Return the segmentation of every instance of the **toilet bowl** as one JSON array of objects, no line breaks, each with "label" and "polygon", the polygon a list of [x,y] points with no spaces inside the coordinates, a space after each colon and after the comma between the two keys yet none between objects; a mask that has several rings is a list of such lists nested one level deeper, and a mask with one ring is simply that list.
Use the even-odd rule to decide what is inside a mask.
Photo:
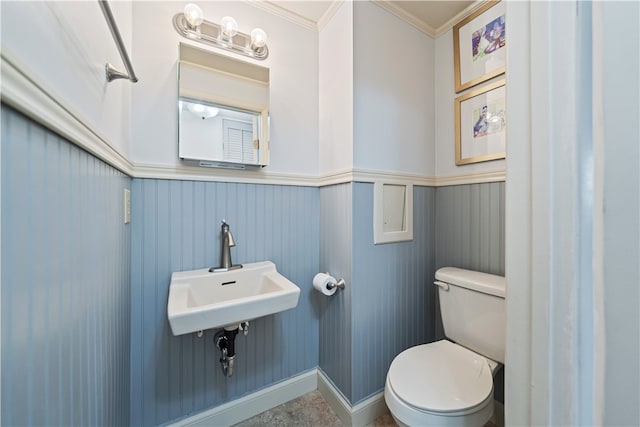
[{"label": "toilet bowl", "polygon": [[504,277],[455,268],[447,267],[437,270],[436,277],[445,336],[450,339],[412,347],[399,354],[392,362],[387,375],[384,393],[386,404],[397,423],[404,426],[483,426],[493,416],[493,375],[504,360],[505,326],[505,282]]},{"label": "toilet bowl", "polygon": [[414,426],[432,425],[437,426],[482,426],[491,418],[493,411],[493,373],[499,364],[447,340],[413,347],[401,353],[391,364],[385,384],[385,400],[394,418],[399,425]]}]

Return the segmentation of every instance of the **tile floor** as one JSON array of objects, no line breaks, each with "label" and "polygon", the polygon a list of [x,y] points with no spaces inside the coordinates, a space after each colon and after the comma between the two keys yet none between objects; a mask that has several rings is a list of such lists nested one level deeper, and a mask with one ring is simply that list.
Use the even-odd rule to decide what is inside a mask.
[{"label": "tile floor", "polygon": [[[332,409],[324,399],[319,391],[315,390],[300,397],[250,418],[235,425],[232,427],[269,427],[273,426],[284,427],[342,427],[343,424]],[[379,417],[365,427],[398,427],[391,415],[388,413]],[[489,422],[483,427],[496,427],[494,423]]]},{"label": "tile floor", "polygon": [[[234,427],[263,427],[267,426],[306,427],[342,427],[343,424],[332,409],[324,399],[319,391],[315,390],[300,397],[250,418],[235,425]],[[389,413],[378,418],[366,427],[398,427]]]}]

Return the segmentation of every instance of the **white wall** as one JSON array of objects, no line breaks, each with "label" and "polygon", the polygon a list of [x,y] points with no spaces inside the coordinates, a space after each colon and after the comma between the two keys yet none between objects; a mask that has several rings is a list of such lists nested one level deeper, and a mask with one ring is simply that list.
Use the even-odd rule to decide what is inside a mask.
[{"label": "white wall", "polygon": [[[459,166],[455,166],[454,99],[461,95],[477,88],[477,86],[459,94],[455,94],[454,83],[453,40],[453,31],[449,30],[438,37],[435,41],[435,124],[435,174],[438,178],[443,177],[494,171],[505,171],[505,160],[498,160]],[[500,76],[490,81],[494,81],[505,77]]]},{"label": "white wall", "polygon": [[[262,27],[268,35],[269,57],[264,61],[254,61],[259,65],[270,68],[271,163],[265,170],[269,172],[317,175],[318,171],[318,34],[244,2],[216,2],[199,2],[206,19],[217,22],[225,15],[233,16],[237,20],[240,31],[248,33],[255,27]],[[138,164],[173,167],[180,164],[178,157],[177,98],[178,88],[176,74],[179,42],[190,43],[173,29],[172,19],[175,14],[181,12],[186,2],[133,2],[133,56],[140,81],[134,88],[132,96],[132,139],[131,160]],[[212,48],[215,52],[224,54],[223,50]],[[214,170],[202,172],[216,174]],[[203,44],[193,44],[204,49]]]},{"label": "white wall", "polygon": [[[453,91],[453,59],[451,30],[434,40],[370,2],[345,2],[319,34],[244,2],[216,2],[201,3],[207,19],[218,21],[225,14],[236,16],[242,31],[249,32],[255,25],[264,28],[269,36],[270,58],[257,64],[271,68],[271,164],[265,171],[317,176],[354,168],[408,173],[442,177],[504,169],[504,160],[458,167],[454,165]],[[107,84],[103,76],[104,61],[122,67],[120,58],[99,7],[93,2],[2,2],[2,54],[11,60],[125,158],[137,164],[172,168],[181,165],[178,159],[176,62],[178,42],[188,42],[176,33],[171,22],[173,15],[183,9],[184,2],[110,2],[140,82],[134,84],[121,80]],[[31,22],[28,32],[20,22]]]},{"label": "white wall", "polygon": [[[10,61],[47,93],[123,156],[127,157],[129,153],[130,98],[132,83],[126,80],[120,80],[108,83],[105,77],[105,63],[110,61],[117,69],[125,70],[113,38],[97,1],[87,2],[2,2],[2,24],[1,28],[2,56]],[[127,50],[131,53],[131,2],[109,2]],[[87,141],[75,141],[83,144]]]},{"label": "white wall", "polygon": [[181,120],[182,126],[179,127],[180,139],[180,153],[182,157],[190,159],[213,160],[220,160],[224,158],[223,143],[223,119],[221,115],[205,119],[190,112],[186,108],[182,111]]},{"label": "white wall", "polygon": [[636,52],[640,50],[638,23],[640,8],[637,2],[512,2],[508,3],[509,22],[508,67],[510,116],[506,204],[507,350],[506,364],[506,424],[513,425],[640,425],[640,317],[638,311],[640,270],[637,263],[640,258],[640,163],[638,119],[640,112],[638,95],[640,66]]},{"label": "white wall", "polygon": [[320,69],[320,164],[319,169],[321,176],[352,169],[429,176],[435,176],[434,151],[434,52],[433,39],[371,2],[344,2],[320,33],[319,43]]},{"label": "white wall", "polygon": [[319,171],[322,176],[333,172],[351,169],[353,164],[353,118],[354,114],[353,103],[353,2],[343,2],[332,18],[320,32],[319,39]]},{"label": "white wall", "polygon": [[433,39],[394,15],[370,2],[354,2],[354,129],[355,134],[353,167],[357,169],[373,170],[435,176],[434,148],[434,43]]},{"label": "white wall", "polygon": [[595,321],[604,320],[604,342],[606,349],[602,395],[604,399],[603,416],[603,425],[640,425],[640,315],[638,310],[640,299],[640,267],[638,262],[640,255],[640,134],[638,127],[640,112],[640,80],[640,66],[638,56],[640,49],[640,33],[638,27],[640,8],[639,2],[600,2],[601,12],[594,13],[595,21],[601,25],[601,43],[593,56],[603,64],[600,73],[594,72],[595,84],[601,84],[603,129],[601,145],[603,184],[602,188],[604,202],[602,207],[603,235],[602,247],[604,318]]}]

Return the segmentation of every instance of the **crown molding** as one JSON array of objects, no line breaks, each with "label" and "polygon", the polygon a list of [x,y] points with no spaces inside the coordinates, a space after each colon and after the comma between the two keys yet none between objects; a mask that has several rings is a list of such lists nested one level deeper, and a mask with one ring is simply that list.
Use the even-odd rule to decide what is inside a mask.
[{"label": "crown molding", "polygon": [[392,3],[384,0],[372,0],[373,4],[374,4],[394,15],[400,19],[404,21],[413,26],[420,31],[433,38],[436,36],[436,30],[432,27],[421,20]]},{"label": "crown molding", "polygon": [[314,21],[277,5],[266,0],[247,0],[247,3],[257,8],[271,13],[293,23],[308,29],[318,31],[318,24]]},{"label": "crown molding", "polygon": [[453,28],[453,26],[487,3],[497,0],[478,0],[473,3],[450,19],[441,26],[435,29],[418,18],[414,15],[410,13],[390,2],[385,0],[372,0],[373,3],[396,16],[432,38],[436,38]]},{"label": "crown molding", "polygon": [[322,30],[330,21],[337,12],[344,2],[344,0],[333,0],[331,4],[327,10],[320,18],[317,23],[317,27],[318,31]]},{"label": "crown molding", "polygon": [[273,14],[293,23],[308,29],[319,31],[323,29],[339,9],[344,2],[344,0],[333,0],[328,8],[323,15],[319,18],[317,22],[282,7],[267,0],[247,0],[248,3],[255,7]]},{"label": "crown molding", "polygon": [[434,31],[434,37],[437,38],[451,29],[459,22],[487,3],[491,2],[496,0],[477,0],[462,11],[460,12],[445,23]]},{"label": "crown molding", "polygon": [[[386,0],[371,0],[371,2],[409,24],[425,34],[433,38],[439,37],[451,29],[459,22],[487,3],[498,1],[494,0],[478,0],[473,3],[450,19],[440,27],[434,28],[407,11]],[[344,0],[332,0],[331,4],[324,14],[320,18],[317,22],[277,5],[267,0],[247,0],[247,2],[255,7],[273,14],[308,29],[319,31],[323,29],[339,9]]]}]

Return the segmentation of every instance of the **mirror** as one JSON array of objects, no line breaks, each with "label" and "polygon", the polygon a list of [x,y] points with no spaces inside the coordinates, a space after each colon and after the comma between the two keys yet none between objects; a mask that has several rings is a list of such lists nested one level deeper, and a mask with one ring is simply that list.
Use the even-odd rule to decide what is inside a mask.
[{"label": "mirror", "polygon": [[268,100],[269,92],[269,69],[180,43],[178,68],[179,90],[178,104],[179,124],[179,158],[189,161],[198,161],[197,165],[212,167],[243,168],[247,166],[266,166],[269,162]]},{"label": "mirror", "polygon": [[241,111],[200,100],[195,100],[181,97],[179,101],[179,132],[180,148],[179,153],[181,158],[208,161],[217,161],[253,165],[258,165],[259,153],[260,114],[252,112]]}]

